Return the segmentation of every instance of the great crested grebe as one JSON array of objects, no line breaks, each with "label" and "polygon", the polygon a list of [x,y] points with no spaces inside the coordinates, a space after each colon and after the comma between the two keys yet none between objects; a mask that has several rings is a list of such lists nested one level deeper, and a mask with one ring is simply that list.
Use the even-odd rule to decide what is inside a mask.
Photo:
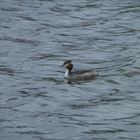
[{"label": "great crested grebe", "polygon": [[67,60],[67,62],[66,60],[62,66],[65,66],[66,70],[64,76],[65,79],[71,79],[69,80],[73,79],[78,80],[84,80],[93,79],[99,74],[97,72],[90,70],[84,70],[76,71],[72,71],[73,67],[72,61],[71,60]]}]

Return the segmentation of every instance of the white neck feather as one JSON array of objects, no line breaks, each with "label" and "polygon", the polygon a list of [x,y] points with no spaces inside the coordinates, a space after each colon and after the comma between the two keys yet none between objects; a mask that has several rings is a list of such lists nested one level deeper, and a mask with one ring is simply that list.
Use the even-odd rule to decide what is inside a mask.
[{"label": "white neck feather", "polygon": [[70,76],[70,72],[67,68],[64,75],[65,78],[69,78]]}]

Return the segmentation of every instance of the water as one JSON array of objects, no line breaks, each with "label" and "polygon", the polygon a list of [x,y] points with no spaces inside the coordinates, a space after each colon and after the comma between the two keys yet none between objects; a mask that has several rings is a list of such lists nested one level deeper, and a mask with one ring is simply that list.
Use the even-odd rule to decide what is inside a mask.
[{"label": "water", "polygon": [[[62,0],[25,0],[21,1],[17,0],[0,0],[0,140],[13,140],[17,139],[24,140],[112,140],[139,140],[140,134],[140,93],[140,4],[139,0],[105,0],[72,0],[68,1]],[[79,69],[96,69],[100,75],[97,79],[88,81],[73,82],[70,84],[64,82],[63,75],[65,70],[59,66],[67,59],[72,59],[75,67]]]}]

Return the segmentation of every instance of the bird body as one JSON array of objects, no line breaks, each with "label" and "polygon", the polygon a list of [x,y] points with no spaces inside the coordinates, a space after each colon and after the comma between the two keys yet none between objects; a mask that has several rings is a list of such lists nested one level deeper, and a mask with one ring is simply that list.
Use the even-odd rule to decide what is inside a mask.
[{"label": "bird body", "polygon": [[63,65],[66,67],[66,72],[65,70],[64,78],[66,79],[73,80],[71,79],[80,80],[86,80],[95,78],[98,74],[98,73],[92,70],[86,70],[72,71],[73,67],[72,61],[70,60],[66,60],[68,61],[65,61]]}]

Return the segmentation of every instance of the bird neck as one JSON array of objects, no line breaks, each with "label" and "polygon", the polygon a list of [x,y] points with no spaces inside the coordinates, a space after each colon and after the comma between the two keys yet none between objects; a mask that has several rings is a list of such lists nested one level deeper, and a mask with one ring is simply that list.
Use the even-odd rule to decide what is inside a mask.
[{"label": "bird neck", "polygon": [[65,78],[69,78],[71,73],[71,69],[66,69],[64,76]]}]

